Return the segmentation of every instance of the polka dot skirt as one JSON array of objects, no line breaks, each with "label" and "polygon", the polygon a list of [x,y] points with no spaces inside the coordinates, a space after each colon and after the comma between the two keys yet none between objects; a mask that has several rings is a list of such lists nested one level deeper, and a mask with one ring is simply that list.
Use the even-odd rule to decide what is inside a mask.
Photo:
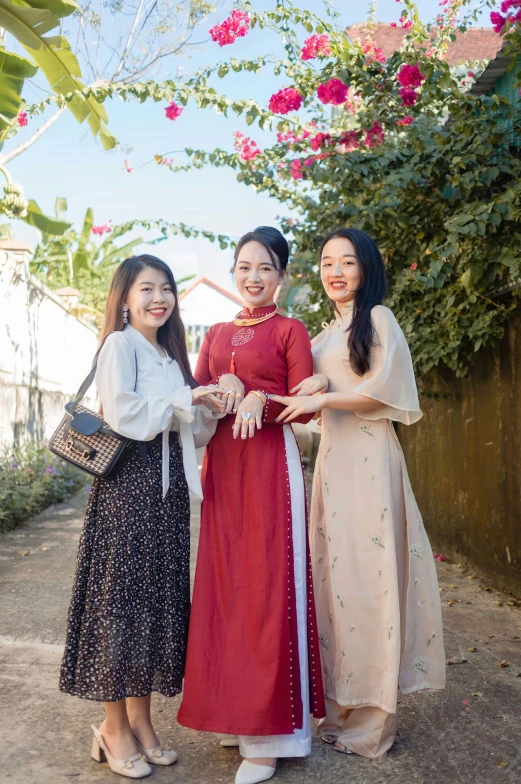
[{"label": "polka dot skirt", "polygon": [[170,440],[170,485],[166,498],[162,500],[161,461],[161,436],[149,443],[149,460],[144,464],[136,447],[132,446],[115,476],[94,480],[88,504],[83,532],[80,541],[73,592],[68,619],[67,637],[60,678],[61,691],[92,700],[115,701],[131,696],[144,696],[155,690],[172,697],[181,691],[185,662],[190,605],[190,516],[189,495],[184,473],[181,448],[177,440]]}]

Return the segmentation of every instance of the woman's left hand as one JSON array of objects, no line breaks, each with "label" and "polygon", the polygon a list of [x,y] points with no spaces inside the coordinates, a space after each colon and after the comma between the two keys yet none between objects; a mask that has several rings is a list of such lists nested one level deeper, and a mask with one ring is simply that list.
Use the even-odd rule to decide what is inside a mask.
[{"label": "woman's left hand", "polygon": [[233,438],[236,439],[240,433],[242,439],[251,438],[254,436],[256,428],[261,430],[262,426],[263,407],[262,402],[258,396],[250,393],[244,399],[238,407],[236,418],[233,428]]},{"label": "woman's left hand", "polygon": [[274,420],[279,423],[288,423],[297,418],[303,415],[317,412],[321,410],[324,404],[324,395],[319,394],[311,396],[298,396],[294,397],[284,396],[270,395],[270,400],[274,401],[286,406],[285,410]]}]

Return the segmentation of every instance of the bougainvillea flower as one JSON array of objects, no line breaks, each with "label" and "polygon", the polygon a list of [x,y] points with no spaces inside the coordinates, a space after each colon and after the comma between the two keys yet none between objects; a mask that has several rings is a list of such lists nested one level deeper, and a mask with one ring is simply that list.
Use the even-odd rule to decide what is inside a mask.
[{"label": "bougainvillea flower", "polygon": [[291,87],[289,88],[284,88],[271,96],[268,106],[271,112],[281,114],[286,114],[292,111],[297,111],[302,106],[303,100],[302,96],[296,88]]},{"label": "bougainvillea flower", "polygon": [[366,130],[364,140],[364,144],[370,148],[372,148],[383,143],[385,134],[384,130],[380,124],[376,120],[370,129]]},{"label": "bougainvillea flower", "polygon": [[28,125],[28,116],[26,112],[20,112],[17,117],[17,122],[20,127],[24,127]]},{"label": "bougainvillea flower", "polygon": [[402,106],[411,106],[415,104],[417,100],[418,95],[414,89],[406,88],[402,88],[398,91],[402,99]]},{"label": "bougainvillea flower", "polygon": [[415,88],[420,87],[425,78],[424,74],[422,74],[418,67],[417,63],[413,66],[407,63],[405,63],[397,75],[397,80],[402,87],[411,88]]},{"label": "bougainvillea flower", "polygon": [[183,112],[183,108],[173,101],[165,108],[165,113],[167,118],[171,120],[177,119]]},{"label": "bougainvillea flower", "polygon": [[317,34],[312,36],[304,41],[304,44],[301,53],[302,60],[307,60],[316,58],[319,54],[325,56],[330,55],[329,38],[326,34]]},{"label": "bougainvillea flower", "polygon": [[249,19],[246,13],[235,8],[223,23],[216,25],[208,31],[213,41],[218,43],[221,47],[227,45],[232,44],[239,37],[245,36],[249,29]]},{"label": "bougainvillea flower", "polygon": [[374,44],[374,42],[368,37],[362,44],[362,50],[366,56],[366,60],[370,61],[373,60],[382,63],[386,61],[386,58],[382,49]]},{"label": "bougainvillea flower", "polygon": [[416,263],[414,263],[410,265],[410,269],[411,271],[415,271],[418,267],[418,264]]},{"label": "bougainvillea flower", "polygon": [[108,224],[102,224],[104,225],[94,226],[91,229],[91,233],[95,235],[103,236],[105,233],[109,233],[112,231],[112,227]]},{"label": "bougainvillea flower", "polygon": [[299,159],[293,160],[290,165],[290,173],[294,180],[298,180],[303,178],[302,167],[302,163]]},{"label": "bougainvillea flower", "polygon": [[237,130],[234,134],[235,138],[234,147],[239,152],[241,160],[246,161],[252,160],[257,156],[261,154],[261,150],[258,148],[257,143]]},{"label": "bougainvillea flower", "polygon": [[414,118],[410,115],[397,121],[396,124],[398,126],[405,126],[409,125],[413,122]]},{"label": "bougainvillea flower", "polygon": [[328,82],[320,85],[317,90],[317,95],[320,101],[324,104],[342,105],[348,99],[349,86],[341,81],[340,79],[333,78],[328,80]]},{"label": "bougainvillea flower", "polygon": [[339,145],[344,146],[344,152],[350,152],[360,147],[360,145],[356,131],[352,130],[342,133],[338,140]]},{"label": "bougainvillea flower", "polygon": [[323,146],[331,139],[331,135],[329,133],[325,133],[319,132],[310,140],[310,146],[312,150],[317,151]]},{"label": "bougainvillea flower", "polygon": [[493,28],[496,33],[500,33],[506,23],[507,19],[497,12],[493,11],[490,15],[490,20],[493,26]]}]

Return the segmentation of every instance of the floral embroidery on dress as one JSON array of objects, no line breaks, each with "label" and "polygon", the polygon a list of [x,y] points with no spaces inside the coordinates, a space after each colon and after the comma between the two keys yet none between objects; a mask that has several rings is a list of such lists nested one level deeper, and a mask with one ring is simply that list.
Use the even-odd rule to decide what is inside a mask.
[{"label": "floral embroidery on dress", "polygon": [[254,330],[251,328],[242,328],[236,332],[233,336],[231,340],[231,344],[235,347],[244,345],[249,342],[254,338],[255,334]]},{"label": "floral embroidery on dress", "polygon": [[388,636],[390,641],[392,634],[394,628],[395,627],[391,625],[389,628]]},{"label": "floral embroidery on dress", "polygon": [[334,569],[336,561],[338,560],[338,557],[335,557],[333,560],[331,567],[333,569]]},{"label": "floral embroidery on dress", "polygon": [[343,610],[344,606],[343,601],[339,595],[338,594],[336,598],[339,600],[340,605],[342,608]]},{"label": "floral embroidery on dress", "polygon": [[349,632],[351,632],[355,630],[357,628],[356,625],[353,624],[349,630]]},{"label": "floral embroidery on dress", "polygon": [[384,509],[381,515],[381,519],[383,522],[385,515],[385,514],[387,510],[387,508],[384,508]]},{"label": "floral embroidery on dress", "polygon": [[327,636],[322,633],[318,633],[320,634],[318,635],[320,644],[327,650],[328,648],[328,640]]},{"label": "floral embroidery on dress", "polygon": [[423,560],[423,551],[422,547],[418,544],[411,544],[409,547],[409,552],[411,556],[419,559]]},{"label": "floral embroidery on dress", "polygon": [[422,673],[427,674],[427,666],[425,660],[420,657],[418,657],[413,660],[413,665],[415,669]]},{"label": "floral embroidery on dress", "polygon": [[366,422],[362,422],[359,427],[360,427],[361,432],[366,434],[372,437],[374,437],[374,435],[371,431],[371,425]]},{"label": "floral embroidery on dress", "polygon": [[435,638],[436,640],[437,635],[434,631],[429,638],[427,642],[428,647]]},{"label": "floral embroidery on dress", "polygon": [[414,580],[414,585],[417,586],[419,585],[421,581],[420,580],[417,576]]},{"label": "floral embroidery on dress", "polygon": [[423,601],[418,601],[417,604],[419,607],[423,607],[425,603],[425,600],[421,600]]},{"label": "floral embroidery on dress", "polygon": [[319,535],[325,539],[326,537],[326,536],[322,527],[318,526],[320,527],[317,527],[317,531]]},{"label": "floral embroidery on dress", "polygon": [[355,673],[351,673],[346,677],[345,682],[346,683],[344,684],[349,685],[351,677],[352,678],[354,674]]},{"label": "floral embroidery on dress", "polygon": [[372,537],[372,540],[375,544],[385,550],[385,546],[383,542],[382,537],[378,534],[377,534]]}]

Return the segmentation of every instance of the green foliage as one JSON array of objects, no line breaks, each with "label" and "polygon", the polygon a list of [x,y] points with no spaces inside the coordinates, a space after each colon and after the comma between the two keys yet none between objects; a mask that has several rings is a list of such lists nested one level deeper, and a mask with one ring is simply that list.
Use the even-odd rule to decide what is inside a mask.
[{"label": "green foliage", "polygon": [[[80,67],[67,39],[60,35],[46,35],[60,24],[61,19],[80,9],[74,0],[31,0],[31,2],[16,2],[16,0],[0,0],[0,26],[12,34],[26,51],[44,75],[53,91],[60,96],[83,89]],[[117,141],[109,132],[106,124],[108,118],[105,110],[94,98],[76,95],[68,104],[68,108],[79,122],[87,121],[94,135],[99,135],[104,147],[109,150],[116,145]]]},{"label": "green foliage", "polygon": [[[414,3],[405,0],[403,16],[413,23],[401,50],[382,63],[370,55],[360,41],[351,41],[331,24],[284,2],[273,12],[258,14],[247,4],[253,25],[272,27],[284,36],[287,60],[227,61],[215,69],[221,79],[239,71],[271,66],[300,91],[314,126],[295,115],[278,118],[253,102],[227,99],[208,86],[209,72],[201,72],[174,96],[184,104],[190,97],[198,106],[213,105],[219,111],[246,115],[246,123],[293,133],[292,140],[276,142],[251,161],[221,149],[209,151],[186,149],[188,163],[172,170],[226,165],[237,171],[237,180],[286,203],[293,215],[281,223],[293,240],[293,270],[311,291],[299,313],[314,332],[333,315],[320,283],[316,253],[320,237],[341,226],[356,226],[374,237],[385,258],[391,292],[388,299],[410,342],[418,375],[425,379],[444,366],[460,377],[466,375],[478,350],[502,337],[509,314],[518,306],[514,291],[521,274],[521,116],[518,106],[497,95],[477,97],[462,78],[469,68],[451,70],[442,55],[455,33],[449,23],[422,26]],[[316,97],[317,87],[332,77],[349,84],[357,106],[325,107]],[[424,78],[414,107],[403,107],[397,76],[404,64],[417,65]],[[329,34],[331,56],[305,62],[299,57],[303,31]],[[521,30],[519,26],[506,30],[513,74],[521,72]],[[320,148],[310,148],[309,141],[319,130],[331,136]],[[355,133],[355,147],[339,143],[342,133]],[[468,13],[459,24],[460,34],[470,25],[475,12]],[[381,130],[381,139],[367,136],[375,122]],[[408,115],[414,117],[411,126],[396,125]],[[296,179],[290,164],[299,166]]]},{"label": "green foliage", "polygon": [[38,68],[20,55],[0,49],[0,138],[11,128],[12,120],[16,118],[20,110],[22,89],[26,79],[34,76],[37,72]]},{"label": "green foliage", "polygon": [[[105,303],[112,278],[117,267],[123,260],[136,252],[136,248],[145,241],[139,236],[121,243],[121,239],[137,229],[157,232],[157,236],[146,243],[154,245],[174,234],[182,234],[187,237],[203,236],[212,241],[219,241],[222,247],[228,247],[230,239],[222,235],[217,236],[210,232],[200,231],[184,224],[170,224],[163,220],[151,221],[138,219],[118,225],[103,227],[109,230],[100,242],[92,232],[95,217],[90,207],[86,212],[82,228],[79,232],[69,224],[64,224],[69,228],[60,236],[43,234],[30,265],[30,270],[54,290],[69,286],[79,290],[80,300],[73,310],[76,315],[85,316],[101,327]],[[60,197],[56,202],[57,223],[67,208],[66,200]],[[180,285],[193,276],[177,281]]]},{"label": "green foliage", "polygon": [[43,446],[28,446],[21,448],[17,448],[0,454],[0,533],[6,532],[46,508],[49,504],[61,501],[76,492],[87,483],[88,477],[85,473],[56,457]]}]

